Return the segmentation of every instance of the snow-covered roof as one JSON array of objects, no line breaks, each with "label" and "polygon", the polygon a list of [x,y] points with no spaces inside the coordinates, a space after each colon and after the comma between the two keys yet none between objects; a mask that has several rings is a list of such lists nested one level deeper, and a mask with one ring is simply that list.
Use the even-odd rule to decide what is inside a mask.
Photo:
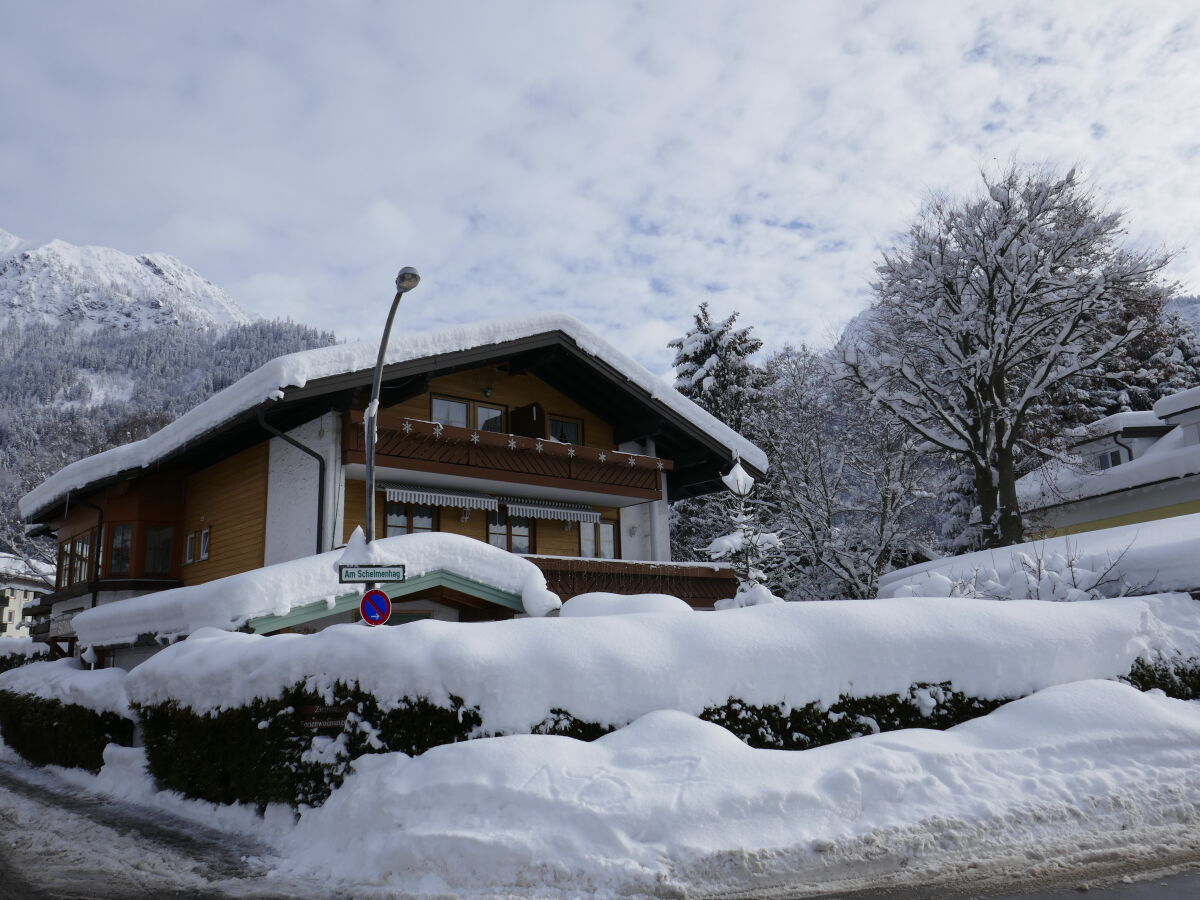
[{"label": "snow-covered roof", "polygon": [[1170,428],[1167,424],[1152,411],[1130,411],[1110,415],[1088,425],[1073,429],[1069,432],[1081,441],[1097,439],[1129,429],[1138,428]]},{"label": "snow-covered roof", "polygon": [[982,551],[926,562],[890,573],[880,578],[879,595],[884,598],[902,596],[906,587],[922,595],[930,593],[930,576],[938,575],[953,582],[971,581],[977,573],[987,572],[1002,583],[1025,567],[1025,560],[1048,560],[1055,556],[1073,559],[1080,568],[1100,572],[1113,568],[1114,583],[1118,579],[1147,593],[1163,591],[1189,591],[1200,587],[1200,513],[1148,522],[1055,537],[998,549]]},{"label": "snow-covered roof", "polygon": [[1136,459],[1095,473],[1059,463],[1050,463],[1021,478],[1016,486],[1022,509],[1032,510],[1192,475],[1200,474],[1200,445],[1184,443],[1186,436],[1181,428],[1175,428],[1157,441]]},{"label": "snow-covered roof", "polygon": [[547,590],[542,570],[524,558],[475,539],[445,533],[424,533],[383,538],[372,542],[370,556],[352,547],[259,568],[194,586],[181,587],[104,604],[81,612],[71,621],[82,645],[109,646],[132,643],[145,633],[164,640],[186,635],[206,626],[234,630],[261,616],[282,616],[295,609],[323,601],[332,607],[336,598],[355,592],[357,588],[339,583],[337,564],[389,563],[405,565],[409,579],[437,571],[446,571],[520,597],[529,613],[538,616],[559,605],[559,599]]},{"label": "snow-covered roof", "polygon": [[1166,419],[1186,411],[1200,407],[1200,387],[1196,387],[1167,396],[1156,402],[1153,408],[1153,413],[1161,418]]},{"label": "snow-covered roof", "polygon": [[[147,438],[71,463],[20,499],[21,516],[31,518],[63,500],[71,492],[120,474],[144,468],[185,447],[267,401],[283,399],[289,389],[299,389],[318,379],[372,370],[379,348],[374,342],[356,342],[278,356]],[[661,379],[568,314],[550,313],[508,318],[393,338],[384,364],[392,365],[559,332],[565,334],[581,351],[600,360],[659,403],[759,471],[767,471],[767,460],[763,451],[672,388]]]}]

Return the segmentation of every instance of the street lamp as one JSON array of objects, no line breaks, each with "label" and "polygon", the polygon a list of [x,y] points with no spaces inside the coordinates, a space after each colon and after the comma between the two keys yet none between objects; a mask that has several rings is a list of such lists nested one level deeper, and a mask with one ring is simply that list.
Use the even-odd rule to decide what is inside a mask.
[{"label": "street lamp", "polygon": [[420,280],[419,274],[414,267],[405,267],[400,270],[395,281],[396,293],[389,312],[381,341],[374,373],[371,398],[364,417],[366,482],[366,513],[365,532],[367,543],[373,542],[375,535],[375,447],[377,435],[377,418],[384,360],[391,330],[397,309],[403,295],[417,286]]}]

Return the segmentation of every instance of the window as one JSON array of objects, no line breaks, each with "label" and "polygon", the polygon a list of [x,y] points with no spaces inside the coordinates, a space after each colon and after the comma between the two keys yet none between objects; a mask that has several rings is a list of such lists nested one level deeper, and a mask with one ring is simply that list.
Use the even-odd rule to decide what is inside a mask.
[{"label": "window", "polygon": [[72,564],[72,574],[71,583],[75,583],[88,580],[90,563],[90,534],[83,534],[75,538],[73,542]]},{"label": "window", "polygon": [[393,502],[388,502],[386,506],[385,535],[390,536],[406,534],[431,532],[435,530],[435,507]]},{"label": "window", "polygon": [[467,428],[468,422],[469,402],[435,397],[431,401],[432,421],[446,425]]},{"label": "window", "polygon": [[475,404],[475,426],[477,430],[500,433],[505,433],[504,410],[497,407]]},{"label": "window", "polygon": [[603,521],[596,523],[580,523],[580,556],[588,558],[617,559],[617,526],[615,522],[607,521]]},{"label": "window", "polygon": [[488,540],[494,546],[516,553],[533,553],[533,523],[531,518],[511,516],[498,512],[490,512]]},{"label": "window", "polygon": [[195,553],[197,536],[195,532],[190,532],[186,535],[185,552],[185,556],[184,561],[186,565],[194,562],[196,558]]},{"label": "window", "polygon": [[552,416],[548,420],[550,438],[568,444],[582,444],[582,421]]},{"label": "window", "polygon": [[1119,450],[1112,450],[1100,454],[1096,457],[1097,465],[1100,470],[1104,470],[1121,464],[1121,455]]},{"label": "window", "polygon": [[210,528],[203,528],[199,534],[199,560],[206,560],[209,558],[210,546]]},{"label": "window", "polygon": [[112,525],[111,530],[111,550],[109,562],[109,574],[113,576],[124,575],[129,575],[133,529],[132,525]]},{"label": "window", "polygon": [[171,567],[172,534],[173,530],[170,526],[152,525],[146,529],[145,574],[150,575],[165,575],[170,573]]}]

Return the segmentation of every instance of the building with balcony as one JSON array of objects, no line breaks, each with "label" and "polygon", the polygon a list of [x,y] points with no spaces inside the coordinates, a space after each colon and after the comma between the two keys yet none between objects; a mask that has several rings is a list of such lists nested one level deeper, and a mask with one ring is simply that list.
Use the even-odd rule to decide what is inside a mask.
[{"label": "building with balcony", "polygon": [[[756,477],[767,468],[763,453],[570,316],[543,315],[396,338],[385,361],[376,447],[376,536],[442,531],[472,538],[529,558],[545,573],[550,590],[565,598],[589,591],[673,593],[702,608],[734,591],[732,573],[716,565],[670,561],[668,502],[723,489],[720,478],[736,458]],[[154,592],[199,584],[337,548],[365,521],[364,422],[377,346],[359,343],[318,349],[275,359],[144,440],[70,464],[21,499],[24,518],[58,539],[56,583],[33,634],[62,654],[73,650],[72,617],[82,610]],[[409,611],[459,620],[505,617],[521,612],[440,584],[417,596],[405,595]]]},{"label": "building with balcony", "polygon": [[29,609],[34,607],[39,599],[49,593],[48,578],[53,578],[53,571],[36,563],[27,561],[10,553],[0,553],[0,637],[26,636],[32,619]]}]

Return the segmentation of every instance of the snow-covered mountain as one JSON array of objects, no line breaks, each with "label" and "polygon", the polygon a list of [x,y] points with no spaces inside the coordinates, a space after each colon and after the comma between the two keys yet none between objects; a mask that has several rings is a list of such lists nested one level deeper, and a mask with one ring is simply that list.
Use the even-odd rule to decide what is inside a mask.
[{"label": "snow-covered mountain", "polygon": [[11,322],[67,323],[88,329],[106,326],[127,330],[143,330],[165,325],[181,325],[220,330],[250,322],[252,318],[223,291],[174,257],[160,253],[133,256],[111,248],[73,245],[57,239],[37,246],[0,229],[0,305]]}]

